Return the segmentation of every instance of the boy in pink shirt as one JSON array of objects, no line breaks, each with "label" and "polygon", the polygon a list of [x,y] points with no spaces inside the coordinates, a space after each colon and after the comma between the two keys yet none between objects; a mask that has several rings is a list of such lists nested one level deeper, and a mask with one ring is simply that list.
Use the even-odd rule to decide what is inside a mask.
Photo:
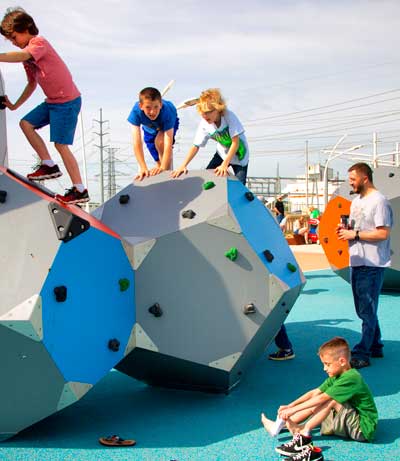
[{"label": "boy in pink shirt", "polygon": [[41,163],[33,173],[27,175],[28,179],[34,181],[56,178],[63,174],[51,158],[43,139],[38,135],[37,130],[50,124],[50,139],[61,156],[73,184],[64,196],[56,195],[57,199],[68,204],[80,203],[89,201],[88,191],[83,185],[77,162],[69,147],[73,142],[76,127],[81,105],[81,96],[66,65],[47,40],[38,35],[39,31],[32,17],[20,8],[8,9],[0,25],[0,33],[23,51],[0,53],[0,62],[22,62],[27,75],[28,82],[21,95],[13,105],[6,96],[5,105],[11,110],[16,110],[31,96],[39,84],[46,96],[45,101],[30,112],[20,121],[21,128],[33,148],[41,159]]}]

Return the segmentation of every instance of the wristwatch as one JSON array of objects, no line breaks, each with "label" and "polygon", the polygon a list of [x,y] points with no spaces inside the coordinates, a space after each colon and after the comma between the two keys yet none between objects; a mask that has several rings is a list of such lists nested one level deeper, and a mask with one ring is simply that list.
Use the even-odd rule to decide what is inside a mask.
[{"label": "wristwatch", "polygon": [[359,231],[360,230],[356,230],[354,240],[358,242],[360,240]]}]

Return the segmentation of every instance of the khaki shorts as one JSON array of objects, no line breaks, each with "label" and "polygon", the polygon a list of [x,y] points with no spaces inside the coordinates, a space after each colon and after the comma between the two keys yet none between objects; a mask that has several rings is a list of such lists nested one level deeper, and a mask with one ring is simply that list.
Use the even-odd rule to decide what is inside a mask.
[{"label": "khaki shorts", "polygon": [[321,435],[334,435],[355,440],[361,442],[366,442],[367,440],[363,435],[360,428],[360,417],[356,410],[351,405],[346,402],[342,406],[338,413],[333,408],[321,425]]}]

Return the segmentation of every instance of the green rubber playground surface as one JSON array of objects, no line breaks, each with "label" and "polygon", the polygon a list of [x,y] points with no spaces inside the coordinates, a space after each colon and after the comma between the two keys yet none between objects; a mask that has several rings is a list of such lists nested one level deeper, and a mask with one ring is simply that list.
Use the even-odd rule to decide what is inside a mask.
[{"label": "green rubber playground surface", "polygon": [[[149,387],[115,371],[110,372],[96,387],[77,403],[25,430],[12,439],[0,444],[0,460],[59,461],[113,460],[152,461],[198,461],[253,461],[281,459],[273,447],[290,439],[286,432],[276,440],[270,438],[259,423],[261,410],[273,419],[279,405],[294,399],[298,394],[318,385],[326,378],[316,353],[319,344],[336,335],[344,336],[352,346],[359,338],[360,324],[354,312],[350,286],[329,270],[306,273],[307,282],[286,323],[289,335],[293,343],[296,355],[294,360],[283,362],[273,362],[266,359],[266,354],[274,349],[273,345],[254,365],[237,388],[229,395],[211,395]],[[400,294],[382,294],[379,313],[385,346],[383,359],[373,359],[371,367],[360,370],[375,396],[380,418],[376,440],[368,445],[315,434],[314,443],[322,448],[326,461],[358,461],[399,459],[400,452]],[[117,434],[125,438],[135,438],[137,446],[129,448],[107,448],[98,444],[98,436]]]}]

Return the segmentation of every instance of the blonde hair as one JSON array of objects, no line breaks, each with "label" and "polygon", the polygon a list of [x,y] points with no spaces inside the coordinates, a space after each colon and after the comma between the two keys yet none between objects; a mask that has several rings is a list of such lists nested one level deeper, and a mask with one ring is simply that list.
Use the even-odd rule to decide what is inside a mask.
[{"label": "blonde hair", "polygon": [[223,98],[219,89],[217,88],[212,88],[206,90],[202,92],[199,98],[197,105],[197,109],[200,114],[214,110],[216,110],[222,114],[226,109],[226,104]]},{"label": "blonde hair", "polygon": [[327,353],[330,354],[336,358],[339,358],[340,356],[344,357],[348,360],[350,360],[350,349],[349,345],[345,339],[341,337],[335,337],[330,340],[326,342],[319,347],[318,354],[320,356]]}]

